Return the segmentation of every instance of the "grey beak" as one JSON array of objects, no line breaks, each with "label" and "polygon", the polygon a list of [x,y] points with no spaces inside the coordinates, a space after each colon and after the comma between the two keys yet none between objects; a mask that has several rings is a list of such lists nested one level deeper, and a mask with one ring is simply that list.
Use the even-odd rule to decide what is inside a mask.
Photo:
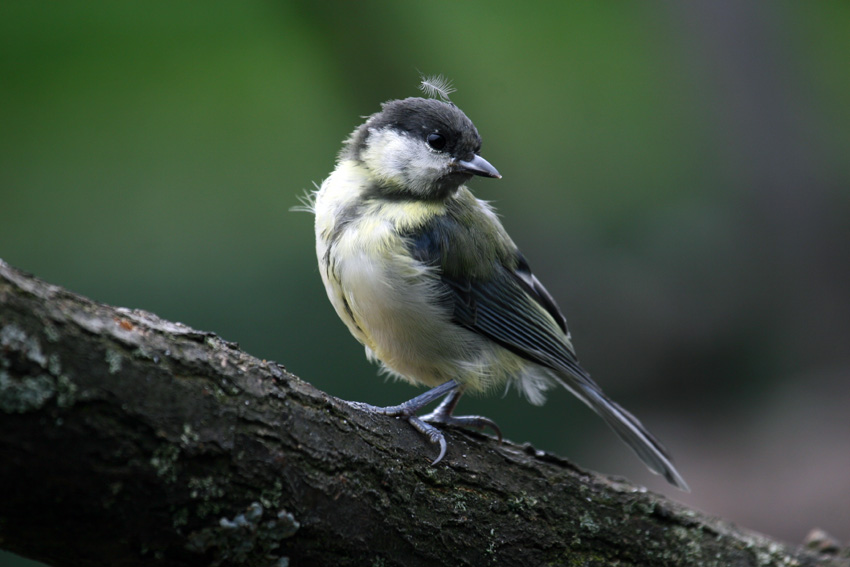
[{"label": "grey beak", "polygon": [[458,160],[457,163],[463,171],[476,175],[493,178],[500,178],[502,177],[496,169],[485,159],[478,155],[474,155],[472,159],[468,161],[462,160]]}]

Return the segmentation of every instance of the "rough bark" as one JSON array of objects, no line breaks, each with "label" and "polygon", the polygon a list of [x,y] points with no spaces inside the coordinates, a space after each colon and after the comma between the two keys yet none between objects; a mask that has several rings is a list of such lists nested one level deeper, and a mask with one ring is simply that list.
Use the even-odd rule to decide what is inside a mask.
[{"label": "rough bark", "polygon": [[0,263],[0,547],[57,566],[112,565],[378,565],[620,565],[849,566],[847,550],[827,554],[783,545],[632,486],[580,470],[563,459],[522,446],[456,430],[448,431],[449,451],[443,463],[430,467],[422,438],[402,421],[363,414],[295,377],[275,363],[256,359],[216,336],[147,313],[98,304]]}]

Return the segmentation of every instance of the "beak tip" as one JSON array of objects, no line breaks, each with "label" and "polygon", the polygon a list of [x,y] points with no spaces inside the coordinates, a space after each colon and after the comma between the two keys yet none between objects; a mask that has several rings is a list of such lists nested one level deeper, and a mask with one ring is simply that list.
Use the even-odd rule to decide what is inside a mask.
[{"label": "beak tip", "polygon": [[466,161],[462,160],[457,162],[465,171],[474,175],[499,179],[503,177],[487,160],[476,154],[472,160]]}]

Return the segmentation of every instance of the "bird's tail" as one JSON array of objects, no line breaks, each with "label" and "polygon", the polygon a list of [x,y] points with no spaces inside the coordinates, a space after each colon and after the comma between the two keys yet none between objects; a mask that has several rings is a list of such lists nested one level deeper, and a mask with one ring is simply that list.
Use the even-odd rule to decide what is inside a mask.
[{"label": "bird's tail", "polygon": [[576,384],[573,379],[569,385],[562,379],[558,380],[570,391],[596,412],[637,455],[652,472],[664,476],[667,481],[684,491],[690,492],[688,485],[676,469],[667,450],[640,422],[637,418],[609,398],[594,384]]}]

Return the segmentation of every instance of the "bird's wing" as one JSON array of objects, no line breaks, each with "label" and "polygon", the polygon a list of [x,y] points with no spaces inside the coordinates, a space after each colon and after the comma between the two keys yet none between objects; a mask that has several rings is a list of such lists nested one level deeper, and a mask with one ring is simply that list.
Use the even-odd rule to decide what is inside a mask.
[{"label": "bird's wing", "polygon": [[[636,453],[652,471],[664,475],[669,482],[687,491],[687,484],[675,468],[666,449],[635,417],[608,398],[580,365],[571,344],[564,317],[551,296],[532,273],[522,255],[514,248],[512,254],[488,256],[486,248],[476,247],[475,238],[468,239],[464,247],[445,236],[451,232],[441,231],[437,228],[421,230],[408,238],[411,254],[427,265],[437,268],[445,292],[444,297],[453,315],[454,322],[492,340],[525,359],[554,370],[561,384],[599,414]],[[474,265],[471,255],[480,255],[492,262],[485,276],[470,276],[462,267]],[[458,254],[467,255],[458,262]]]},{"label": "bird's wing", "polygon": [[542,307],[549,313],[564,333],[569,337],[569,333],[566,319],[553,298],[539,280],[533,274],[524,256],[517,250],[518,262],[517,267],[512,271],[517,280],[525,289],[528,294]]},{"label": "bird's wing", "polygon": [[[557,371],[563,385],[600,415],[626,444],[630,446],[652,471],[662,475],[672,484],[688,492],[689,487],[673,465],[667,449],[632,415],[607,397],[579,364],[569,341],[569,337],[559,325],[560,321],[550,312],[553,308],[560,314],[551,297],[529,271],[525,274],[504,267],[495,277],[484,281],[465,280],[443,276],[442,281],[452,290],[454,319],[457,323],[489,338],[522,357]],[[530,292],[527,285],[528,276],[537,284]]]},{"label": "bird's wing", "polygon": [[485,280],[474,280],[443,274],[441,280],[451,291],[453,318],[456,323],[487,337],[522,357],[549,368],[569,373],[586,384],[595,386],[584,369],[580,366],[566,332],[565,319],[548,293],[529,270],[518,271],[500,266],[492,278]]},{"label": "bird's wing", "polygon": [[570,341],[565,318],[552,297],[531,271],[524,257],[505,234],[504,239],[510,245],[508,249],[497,250],[488,239],[477,237],[469,227],[447,215],[433,218],[417,230],[404,235],[411,255],[424,264],[435,267],[445,290],[444,297],[453,314],[454,322],[494,341],[523,358],[557,371],[572,375],[583,385],[599,389],[579,364]]}]

